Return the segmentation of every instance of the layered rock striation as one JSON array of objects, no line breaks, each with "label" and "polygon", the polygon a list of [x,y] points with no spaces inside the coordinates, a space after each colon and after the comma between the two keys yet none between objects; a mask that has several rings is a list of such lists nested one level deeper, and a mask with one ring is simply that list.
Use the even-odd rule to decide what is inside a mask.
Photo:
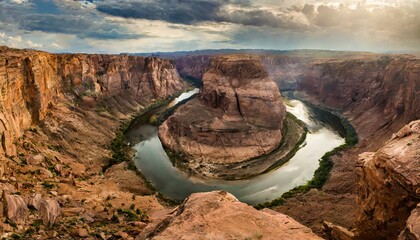
[{"label": "layered rock striation", "polygon": [[175,152],[185,154],[192,164],[192,169],[194,164],[224,164],[235,163],[251,159],[271,152],[279,145],[282,138],[282,132],[283,122],[286,115],[285,108],[279,90],[275,83],[271,81],[258,59],[251,56],[227,56],[212,59],[208,70],[203,77],[203,86],[199,97],[178,108],[175,113],[166,120],[159,128],[159,137],[164,145]]},{"label": "layered rock striation", "polygon": [[24,130],[36,125],[43,121],[51,109],[65,98],[71,102],[82,102],[85,106],[98,104],[99,98],[117,113],[119,109],[125,109],[125,113],[132,111],[152,100],[158,98],[166,98],[186,87],[181,80],[174,65],[169,61],[151,57],[147,58],[126,56],[73,54],[63,54],[59,55],[29,50],[18,50],[0,47],[0,85],[1,89],[0,102],[0,135],[1,143],[0,152],[9,155],[15,155],[16,151],[13,142],[23,134]]},{"label": "layered rock striation", "polygon": [[[384,147],[374,153],[367,152],[361,155],[359,161],[358,172],[359,184],[357,194],[357,203],[359,207],[358,217],[356,222],[357,236],[361,239],[396,239],[401,230],[407,225],[407,229],[408,233],[417,231],[420,224],[412,219],[418,219],[415,211],[411,212],[420,201],[420,131],[420,120],[409,123],[391,138]],[[412,217],[406,222],[407,218],[412,214]]]},{"label": "layered rock striation", "polygon": [[[148,221],[154,222],[155,217],[148,218],[149,211],[168,211],[158,201],[143,179],[138,176],[128,162],[122,162],[120,152],[116,153],[115,144],[110,144],[122,123],[130,120],[134,115],[158,101],[185,90],[188,86],[179,76],[174,64],[170,61],[157,58],[134,57],[121,55],[53,54],[31,50],[20,50],[0,47],[0,137],[0,189],[3,193],[0,199],[0,224],[0,238],[44,239],[61,237],[67,239],[94,236],[106,239],[115,238],[130,239],[138,234]],[[131,218],[125,218],[126,211],[130,211]],[[101,228],[90,228],[88,224],[92,226],[101,225]],[[120,137],[120,145],[124,143]],[[114,222],[109,220],[114,216]]]},{"label": "layered rock striation", "polygon": [[[255,54],[259,59],[272,80],[276,82],[284,90],[290,90],[299,92],[301,97],[343,112],[345,116],[349,118],[357,129],[361,138],[368,140],[374,138],[379,135],[383,136],[375,147],[381,146],[391,134],[397,131],[410,121],[420,118],[419,95],[420,77],[420,58],[409,55],[385,54],[325,51],[302,50],[279,53],[271,53]],[[178,58],[176,60],[177,67],[183,75],[201,79],[208,68],[210,60],[218,56],[200,55],[192,55]]]},{"label": "layered rock striation", "polygon": [[382,141],[409,122],[420,118],[420,77],[420,59],[395,56],[378,56],[380,57],[339,60],[325,60],[316,62],[307,70],[298,82],[298,89],[306,93],[311,97],[328,106],[342,111],[351,118],[352,123],[356,126],[361,138],[366,140],[383,136]]},{"label": "layered rock striation", "polygon": [[[360,142],[355,148],[345,150],[330,158],[334,163],[334,167],[327,182],[321,191],[313,191],[287,200],[285,204],[275,209],[291,216],[315,230],[319,234],[323,234],[320,219],[351,228],[355,220],[357,175],[356,170],[358,155],[363,152],[370,152],[378,150],[396,132],[411,121],[420,119],[419,97],[420,93],[420,60],[417,56],[397,54],[381,54],[356,52],[312,51],[303,50],[278,53],[269,53],[257,54],[272,80],[284,89],[294,91],[296,96],[317,104],[340,111],[356,129]],[[195,56],[187,56],[175,61],[181,66],[189,64],[195,66],[179,68],[187,75],[200,76],[200,69],[207,68],[206,61],[199,61],[206,58]],[[341,209],[337,215],[337,208]]]}]

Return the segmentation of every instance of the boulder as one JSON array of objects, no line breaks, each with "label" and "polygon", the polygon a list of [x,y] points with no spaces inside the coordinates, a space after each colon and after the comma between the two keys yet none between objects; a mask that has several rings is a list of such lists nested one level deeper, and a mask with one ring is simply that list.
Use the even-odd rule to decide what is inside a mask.
[{"label": "boulder", "polygon": [[191,194],[172,216],[165,220],[160,224],[150,233],[141,233],[138,239],[149,238],[158,240],[169,239],[182,239],[186,240],[207,239],[261,239],[286,240],[293,239],[297,240],[302,239],[322,239],[317,236],[308,228],[302,225],[286,215],[271,210],[259,211],[252,207],[239,201],[232,195],[224,191],[216,191],[212,192]]},{"label": "boulder", "polygon": [[37,155],[32,155],[27,158],[26,160],[29,165],[40,165],[43,161],[44,163],[45,157],[41,154],[35,154]]},{"label": "boulder", "polygon": [[24,224],[28,214],[28,209],[26,204],[22,196],[6,193],[4,193],[3,198],[5,209],[6,217],[12,222],[16,224]]},{"label": "boulder", "polygon": [[420,238],[420,203],[419,203],[416,208],[412,211],[410,216],[406,222],[406,226],[403,231],[399,234],[398,240],[419,240]]},{"label": "boulder", "polygon": [[56,200],[52,199],[45,199],[40,202],[39,213],[40,215],[44,225],[51,227],[56,223],[58,219],[61,215],[61,209],[59,204]]}]

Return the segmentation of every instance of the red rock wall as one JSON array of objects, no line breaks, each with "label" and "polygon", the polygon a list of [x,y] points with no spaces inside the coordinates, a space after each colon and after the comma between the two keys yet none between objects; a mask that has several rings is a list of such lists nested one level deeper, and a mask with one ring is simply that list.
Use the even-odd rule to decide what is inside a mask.
[{"label": "red rock wall", "polygon": [[[271,79],[276,82],[281,90],[296,90],[302,93],[310,100],[343,112],[351,121],[356,128],[362,141],[368,144],[372,144],[371,139],[381,140],[373,147],[380,147],[391,134],[411,121],[420,118],[420,59],[409,55],[391,55],[366,53],[311,51],[300,51],[287,53],[259,55],[260,59]],[[204,73],[209,67],[210,59],[215,56],[187,56],[176,59],[177,67],[181,74],[201,79]]]},{"label": "red rock wall", "polygon": [[[174,64],[168,60],[153,58],[134,57],[123,55],[52,54],[29,50],[18,50],[0,47],[0,85],[1,89],[0,102],[0,132],[1,142],[0,153],[14,156],[15,152],[13,141],[20,137],[25,130],[45,119],[50,108],[59,102],[64,103],[70,100],[73,104],[80,100],[97,102],[110,96],[119,95],[123,98],[142,103],[158,98],[165,98],[185,88],[185,83],[181,81]],[[128,100],[125,105],[130,105]]]},{"label": "red rock wall", "polygon": [[[406,221],[412,211],[420,201],[420,184],[419,180],[420,170],[420,119],[410,123],[393,136],[391,140],[383,147],[375,153],[368,152],[360,155],[357,174],[359,180],[357,194],[357,204],[359,208],[356,226],[358,239],[396,239],[398,235],[406,225]],[[408,225],[414,225],[408,221]]]}]

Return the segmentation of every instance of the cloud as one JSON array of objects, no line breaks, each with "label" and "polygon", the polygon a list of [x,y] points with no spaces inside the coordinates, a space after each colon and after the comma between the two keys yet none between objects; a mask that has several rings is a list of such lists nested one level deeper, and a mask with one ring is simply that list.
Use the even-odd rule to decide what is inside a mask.
[{"label": "cloud", "polygon": [[134,1],[132,0],[122,2],[106,0],[106,1],[97,2],[97,10],[103,13],[118,17],[139,19],[156,20],[165,21],[171,23],[193,25],[207,21],[216,22],[223,22],[239,24],[250,26],[267,26],[285,28],[299,28],[307,26],[307,22],[304,14],[300,12],[285,10],[287,11],[274,11],[271,9],[264,9],[254,6],[249,2],[244,2],[228,0],[157,0],[153,1],[147,0]]},{"label": "cloud", "polygon": [[271,10],[263,9],[236,9],[238,10],[226,11],[222,12],[224,21],[243,25],[248,26],[269,26],[274,28],[297,29],[308,29],[309,23],[306,17],[302,12],[292,11],[284,10],[286,11],[275,12]]},{"label": "cloud", "polygon": [[123,1],[125,2],[117,1],[111,1],[102,1],[97,3],[97,10],[110,15],[127,18],[132,18],[154,20],[160,20],[172,23],[189,24],[205,21],[216,21],[220,20],[217,15],[223,5],[228,1],[218,0],[157,0]]},{"label": "cloud", "polygon": [[[112,39],[134,39],[148,36],[128,31],[124,25],[113,22],[100,15],[90,9],[83,8],[83,5],[77,5],[73,2],[59,2],[55,3],[54,1],[39,0],[27,4],[19,5],[12,3],[4,2],[0,2],[0,22],[11,25],[15,25],[16,28],[29,31],[40,31],[50,33],[59,33],[76,35],[81,38]],[[23,3],[25,1],[18,1]]]},{"label": "cloud", "polygon": [[25,30],[34,31],[40,31],[54,33],[74,34],[82,38],[112,39],[133,39],[142,37],[142,35],[129,32],[121,25],[103,20],[99,22],[92,21],[92,19],[84,16],[76,16],[44,14],[35,14],[24,17],[19,23],[20,27]]},{"label": "cloud", "polygon": [[19,35],[11,36],[3,32],[0,32],[0,45],[4,45],[16,48],[41,48],[44,46],[43,45],[39,43],[35,43],[32,41],[23,39],[23,37]]},{"label": "cloud", "polygon": [[256,0],[252,1],[228,0],[87,0],[80,1],[70,0],[0,0],[0,44],[20,44],[26,47],[31,47],[54,51],[110,52],[115,53],[121,52],[187,50],[198,48],[269,48],[280,49],[303,48],[316,48],[358,50],[420,49],[420,2],[416,0],[290,0]]}]

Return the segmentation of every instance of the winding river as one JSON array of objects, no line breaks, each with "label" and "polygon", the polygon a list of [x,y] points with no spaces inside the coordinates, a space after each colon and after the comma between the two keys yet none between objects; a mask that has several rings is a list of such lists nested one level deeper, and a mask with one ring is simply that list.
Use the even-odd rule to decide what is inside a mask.
[{"label": "winding river", "polygon": [[[320,121],[309,107],[299,100],[287,99],[287,111],[291,113],[305,123],[309,131],[305,141],[295,155],[286,163],[280,167],[267,173],[249,179],[232,181],[222,180],[205,180],[189,176],[173,166],[166,153],[158,137],[158,127],[145,124],[136,126],[135,132],[140,135],[140,141],[133,146],[136,151],[135,162],[137,167],[159,192],[172,199],[181,200],[185,198],[192,193],[199,192],[217,190],[225,190],[233,194],[240,200],[249,204],[257,204],[267,202],[279,197],[285,192],[299,185],[304,184],[313,177],[315,171],[319,165],[319,159],[327,152],[343,144],[345,140],[327,124]],[[172,106],[198,92],[198,88],[194,90],[183,94],[171,102],[168,106]]]}]

